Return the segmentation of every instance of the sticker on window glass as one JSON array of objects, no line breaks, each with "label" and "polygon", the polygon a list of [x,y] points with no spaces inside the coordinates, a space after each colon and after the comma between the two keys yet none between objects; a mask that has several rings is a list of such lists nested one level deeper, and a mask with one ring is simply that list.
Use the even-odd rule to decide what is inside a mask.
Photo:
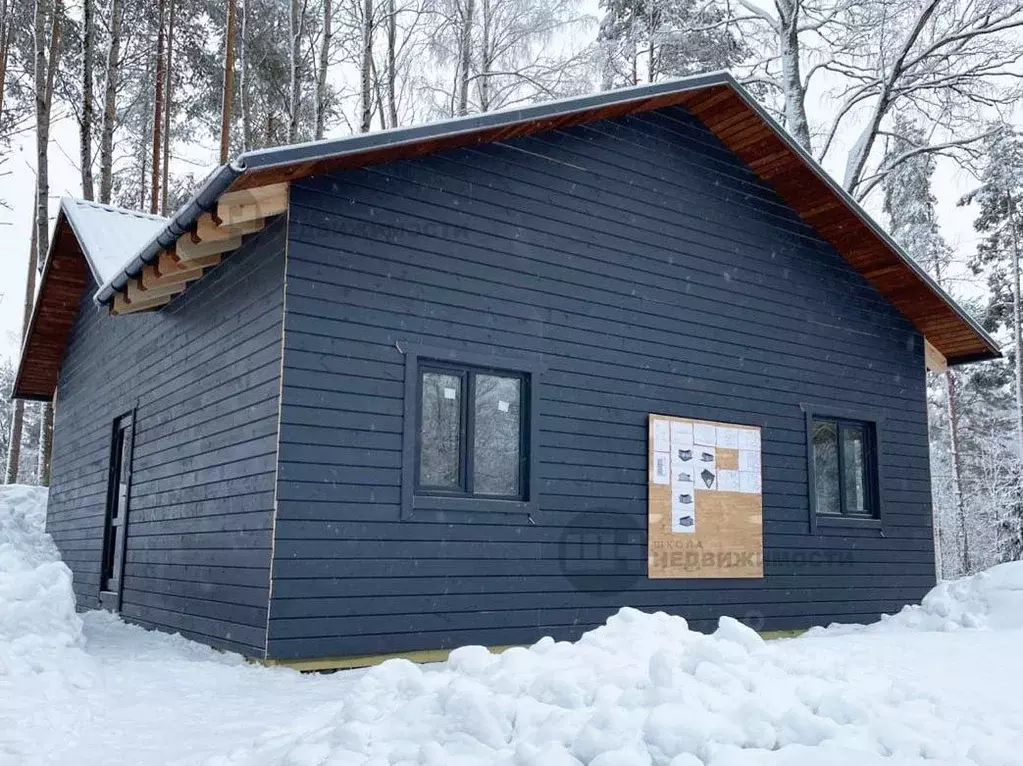
[{"label": "sticker on window glass", "polygon": [[444,398],[447,399],[452,400],[456,399],[457,395],[457,389],[452,387],[444,387]]},{"label": "sticker on window glass", "polygon": [[508,412],[510,405],[508,401],[498,400],[498,410],[501,412]]}]

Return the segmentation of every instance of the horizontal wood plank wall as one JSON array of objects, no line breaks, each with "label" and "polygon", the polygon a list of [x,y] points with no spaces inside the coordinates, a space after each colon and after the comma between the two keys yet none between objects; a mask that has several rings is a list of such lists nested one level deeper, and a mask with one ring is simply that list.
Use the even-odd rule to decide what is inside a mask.
[{"label": "horizontal wood plank wall", "polygon": [[[920,597],[934,581],[922,338],[874,290],[685,110],[674,109],[295,183],[291,198],[278,512],[268,654],[281,659],[530,642],[546,634],[569,639],[598,624],[622,605],[669,610],[707,628],[724,612],[766,631],[838,621],[868,620]],[[541,358],[547,369],[539,383],[539,509],[534,526],[513,515],[400,520],[404,344]],[[766,576],[762,581],[649,581],[646,574],[646,418],[649,411],[763,427]],[[809,529],[804,404],[875,412],[883,416],[883,488],[886,530]],[[621,569],[601,570],[575,542],[588,530],[612,539]]]},{"label": "horizontal wood plank wall", "polygon": [[55,414],[53,470],[47,525],[72,572],[79,607],[97,607],[108,460],[113,419],[137,406],[132,482],[122,612],[127,619],[147,627],[177,632],[213,645],[263,657],[265,641],[279,398],[285,228],[282,220],[250,242],[159,313],[111,317],[90,300],[96,285],[88,286],[61,370]]}]

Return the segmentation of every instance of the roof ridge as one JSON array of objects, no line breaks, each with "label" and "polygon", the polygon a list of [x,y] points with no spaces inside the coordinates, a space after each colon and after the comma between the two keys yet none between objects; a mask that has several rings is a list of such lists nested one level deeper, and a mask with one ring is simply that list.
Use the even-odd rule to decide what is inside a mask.
[{"label": "roof ridge", "polygon": [[165,221],[169,219],[166,216],[130,209],[92,200],[87,200],[79,198],[67,196],[62,198],[61,203],[66,202],[81,207],[89,207],[113,213],[123,214],[155,221]]}]

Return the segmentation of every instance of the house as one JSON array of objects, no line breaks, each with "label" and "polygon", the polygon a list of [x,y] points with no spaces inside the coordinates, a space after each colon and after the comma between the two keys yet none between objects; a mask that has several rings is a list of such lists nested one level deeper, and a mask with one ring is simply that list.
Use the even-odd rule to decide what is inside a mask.
[{"label": "house", "polygon": [[[16,397],[55,401],[55,429],[47,526],[73,573],[80,607],[117,609],[126,619],[265,660],[311,667],[365,663],[394,652],[415,657],[469,643],[497,646],[576,637],[624,605],[680,613],[700,628],[729,613],[766,632],[838,621],[865,621],[919,598],[935,582],[924,371],[999,357],[998,347],[782,130],[729,75],[718,73],[416,127],[246,153],[213,173],[174,218],[162,219],[81,201],[63,201],[16,379]],[[744,440],[751,484],[675,492],[674,460],[693,457],[681,440],[716,429],[720,439]],[[723,536],[717,552],[692,544],[693,518],[650,509],[670,501],[705,503],[694,529]],[[732,562],[727,530],[714,520],[742,507],[745,547]],[[654,570],[653,532],[684,550],[676,570]],[[719,441],[717,457],[696,438],[694,452],[723,478],[733,451]]]}]

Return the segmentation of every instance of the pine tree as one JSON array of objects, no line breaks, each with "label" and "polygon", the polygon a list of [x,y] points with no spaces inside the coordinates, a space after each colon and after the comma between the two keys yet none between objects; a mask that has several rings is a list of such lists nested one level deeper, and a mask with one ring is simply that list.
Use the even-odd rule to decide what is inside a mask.
[{"label": "pine tree", "polygon": [[[936,199],[930,187],[936,164],[933,155],[926,153],[911,155],[912,150],[926,146],[926,136],[919,126],[901,116],[896,119],[895,137],[888,149],[888,155],[895,165],[884,181],[884,210],[888,217],[892,236],[924,268],[941,284],[952,260],[952,252],[941,233],[936,210]],[[935,511],[934,516],[936,548],[939,552],[938,565],[939,577],[943,569],[940,552],[957,551],[959,571],[964,573],[970,570],[970,538],[963,484],[963,458],[960,442],[958,382],[955,371],[948,369],[941,376],[944,419],[933,408],[930,419],[932,431],[931,452],[935,458],[933,465]]]},{"label": "pine tree", "polygon": [[[1018,558],[1023,551],[1023,480],[1020,475],[1023,464],[1023,310],[1020,293],[1020,266],[1023,220],[1020,216],[1020,206],[1023,202],[1023,142],[1009,126],[993,125],[983,145],[985,159],[980,175],[981,185],[961,200],[961,204],[976,204],[979,210],[973,226],[983,237],[970,264],[975,273],[988,275],[989,295],[983,322],[990,331],[1007,330],[1011,338],[1010,366],[994,376],[1013,391],[1012,404],[991,409],[993,413],[1012,413],[1004,418],[1013,425],[1008,429],[988,430],[988,451],[1003,453],[991,463],[1003,465],[1012,475],[1012,481],[998,481],[1006,487],[1000,502],[1002,508],[998,521],[1000,558]],[[1015,436],[998,439],[989,435],[1009,432]],[[1012,401],[1006,392],[1003,399]]]}]

